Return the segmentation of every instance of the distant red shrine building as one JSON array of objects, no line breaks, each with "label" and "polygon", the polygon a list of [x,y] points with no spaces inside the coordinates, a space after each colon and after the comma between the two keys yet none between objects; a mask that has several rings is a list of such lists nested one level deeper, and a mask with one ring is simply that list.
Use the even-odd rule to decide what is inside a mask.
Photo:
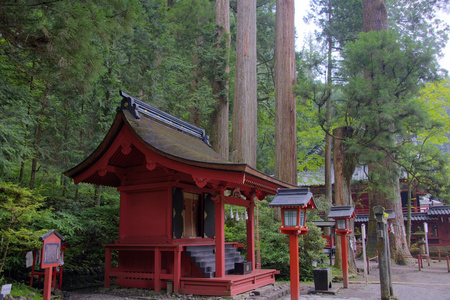
[{"label": "distant red shrine building", "polygon": [[[112,282],[120,286],[153,289],[157,291],[168,288],[174,291],[187,294],[224,296],[239,294],[274,282],[278,270],[267,270],[255,268],[256,261],[255,248],[255,205],[267,195],[275,195],[278,188],[295,188],[295,186],[273,178],[246,165],[226,161],[211,149],[204,130],[176,118],[122,92],[123,99],[111,128],[98,148],[84,162],[64,173],[78,182],[117,187],[120,194],[120,214],[119,237],[114,244],[105,245],[106,250],[104,286],[109,287]],[[225,243],[225,204],[246,207],[248,218],[246,225],[247,235],[247,256],[245,261],[237,250],[238,243]],[[112,264],[112,252],[118,252],[117,266]]]},{"label": "distant red shrine building", "polygon": [[[443,205],[438,201],[430,200],[426,200],[426,193],[413,188],[411,194],[412,203],[411,226],[411,244],[417,242],[420,236],[415,233],[423,232],[424,228],[424,222],[428,223],[428,239],[430,251],[436,251],[439,249],[441,252],[450,254],[450,206]],[[360,231],[362,223],[368,225],[369,219],[369,205],[368,194],[364,184],[352,184],[352,197],[355,208],[356,219],[355,220],[355,230]],[[325,194],[324,184],[321,179],[324,178],[324,172],[321,170],[315,173],[313,172],[306,172],[299,175],[303,185],[309,186],[315,198]],[[406,227],[407,217],[408,188],[405,180],[400,179],[399,185],[402,204],[404,221]],[[365,173],[367,172],[366,167],[358,167],[353,175],[354,181],[363,182],[366,180]]]}]

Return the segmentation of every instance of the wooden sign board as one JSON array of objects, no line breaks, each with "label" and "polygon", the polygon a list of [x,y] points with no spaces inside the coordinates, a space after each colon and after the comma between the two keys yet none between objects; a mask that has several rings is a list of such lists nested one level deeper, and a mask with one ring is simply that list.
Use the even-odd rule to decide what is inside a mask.
[{"label": "wooden sign board", "polygon": [[5,284],[7,285],[2,285],[1,288],[0,296],[0,300],[4,298],[3,297],[9,294],[10,294],[12,286],[12,284]]},{"label": "wooden sign board", "polygon": [[64,240],[60,234],[55,231],[50,231],[39,238],[43,241],[43,245],[41,259],[41,268],[50,268],[59,266],[60,261],[61,245],[61,241]]}]

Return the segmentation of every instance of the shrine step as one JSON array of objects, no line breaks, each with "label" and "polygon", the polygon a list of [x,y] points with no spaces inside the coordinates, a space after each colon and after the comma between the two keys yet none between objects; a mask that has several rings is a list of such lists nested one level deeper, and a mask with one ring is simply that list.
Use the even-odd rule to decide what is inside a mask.
[{"label": "shrine step", "polygon": [[[209,245],[207,246],[186,246],[186,253],[189,258],[190,257],[191,261],[197,266],[204,275],[205,278],[210,278],[214,277],[215,269],[215,246]],[[244,262],[244,258],[240,254],[238,250],[230,244],[225,244],[225,274],[233,274],[234,272],[236,262]]]}]

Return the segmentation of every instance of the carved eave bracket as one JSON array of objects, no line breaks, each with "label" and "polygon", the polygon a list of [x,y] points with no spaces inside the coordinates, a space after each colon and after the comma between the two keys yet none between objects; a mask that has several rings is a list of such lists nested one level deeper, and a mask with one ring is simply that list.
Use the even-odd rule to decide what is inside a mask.
[{"label": "carved eave bracket", "polygon": [[256,190],[256,198],[259,200],[264,200],[265,198],[265,197],[269,194],[260,190]]},{"label": "carved eave bracket", "polygon": [[208,183],[209,178],[205,177],[201,177],[193,176],[194,181],[196,185],[200,188],[204,188]]},{"label": "carved eave bracket", "polygon": [[212,200],[216,203],[218,203],[222,200],[223,196],[224,195],[218,194],[217,194],[213,196],[212,195],[211,200]]},{"label": "carved eave bracket", "polygon": [[126,156],[130,154],[132,150],[131,145],[132,144],[126,141],[122,141],[121,146],[121,150],[122,154],[126,155]]},{"label": "carved eave bracket", "polygon": [[97,172],[100,177],[104,177],[107,173],[108,172],[106,168],[101,168],[103,169],[99,169]]},{"label": "carved eave bracket", "polygon": [[157,165],[155,161],[154,161],[148,157],[146,155],[146,169],[150,171],[151,171],[155,170]]}]

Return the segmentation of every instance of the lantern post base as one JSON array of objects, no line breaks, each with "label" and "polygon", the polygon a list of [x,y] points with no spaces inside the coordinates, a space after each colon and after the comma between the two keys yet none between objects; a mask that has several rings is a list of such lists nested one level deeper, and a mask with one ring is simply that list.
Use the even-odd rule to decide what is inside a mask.
[{"label": "lantern post base", "polygon": [[349,284],[348,277],[348,259],[347,246],[347,242],[346,233],[341,233],[341,243],[342,263],[343,283],[343,288],[348,288]]},{"label": "lantern post base", "polygon": [[294,233],[289,234],[290,254],[290,282],[291,300],[300,300],[300,286],[299,282],[300,278],[299,273],[299,263],[298,240],[298,235]]}]

